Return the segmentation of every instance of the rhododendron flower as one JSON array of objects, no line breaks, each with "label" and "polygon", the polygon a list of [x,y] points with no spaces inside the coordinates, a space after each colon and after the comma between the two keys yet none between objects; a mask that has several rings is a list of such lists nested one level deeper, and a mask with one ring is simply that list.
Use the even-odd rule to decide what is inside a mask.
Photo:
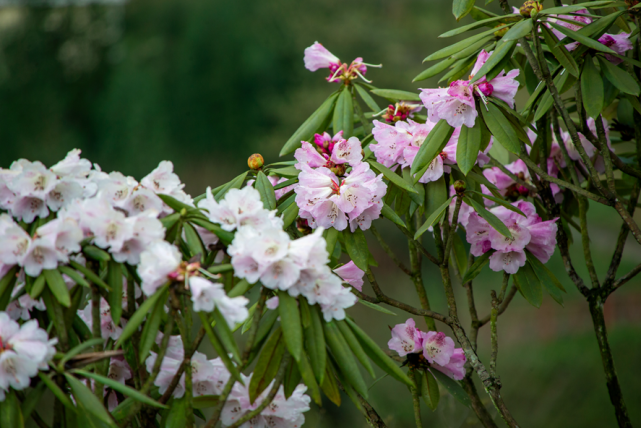
[{"label": "rhododendron flower", "polygon": [[56,352],[54,346],[57,342],[57,338],[49,340],[46,331],[38,327],[37,321],[32,320],[20,325],[16,321],[12,320],[6,312],[0,312],[0,401],[4,401],[6,392],[8,392],[10,387],[16,390],[22,390],[30,386],[30,378],[37,375],[39,369],[46,369],[50,360]]},{"label": "rhododendron flower", "polygon": [[[140,183],[146,188],[158,194],[166,194],[173,197],[179,201],[189,205],[193,205],[192,197],[185,193],[183,189],[185,185],[181,183],[180,178],[174,172],[174,167],[172,161],[161,161],[156,169],[155,169],[142,179]],[[165,212],[173,212],[172,209],[165,205]]]},{"label": "rhododendron flower", "polygon": [[140,254],[140,263],[138,266],[137,271],[142,281],[142,291],[148,296],[154,294],[158,288],[166,283],[170,274],[178,269],[182,260],[182,256],[178,248],[163,240],[159,240],[150,244],[145,251]]},{"label": "rhododendron flower", "polygon": [[[109,378],[124,385],[126,381],[132,378],[132,371],[129,365],[123,356],[111,357],[108,375]],[[113,411],[119,404],[117,396],[114,390],[111,390],[108,395],[107,402],[109,412]]]},{"label": "rhododendron flower", "polygon": [[465,377],[466,371],[464,367],[466,360],[464,352],[462,348],[455,348],[450,358],[448,363],[444,365],[440,365],[436,363],[431,365],[431,369],[435,369],[441,371],[449,377],[456,380],[461,380]]},{"label": "rhododendron flower", "polygon": [[359,291],[362,291],[363,282],[363,276],[365,272],[356,266],[352,260],[350,262],[332,271],[342,278],[344,282],[346,282],[351,285]]},{"label": "rhododendron flower", "polygon": [[[110,338],[114,340],[118,339],[122,333],[122,328],[119,326],[114,324],[111,313],[111,309],[109,303],[104,298],[100,298],[100,319],[101,337],[106,340]],[[92,302],[89,302],[85,308],[80,312],[78,314],[82,320],[86,323],[90,331],[92,331],[93,322],[92,313]]]},{"label": "rhododendron flower", "polygon": [[214,198],[209,187],[206,192],[206,198],[202,200],[198,203],[198,207],[207,211],[210,221],[220,224],[223,229],[228,231],[232,231],[244,225],[251,225],[254,227],[263,227],[268,226],[273,223],[274,214],[264,208],[263,203],[260,198],[260,193],[252,187],[247,186],[241,189],[232,189],[228,191],[223,200],[217,202]]},{"label": "rhododendron flower", "polygon": [[400,356],[404,356],[410,353],[414,353],[421,352],[422,346],[422,340],[421,333],[415,326],[415,321],[411,318],[403,324],[397,324],[391,331],[392,339],[389,340],[388,345],[389,349],[396,351]]},{"label": "rhododendron flower", "polygon": [[204,278],[194,276],[189,278],[189,286],[192,293],[193,311],[199,311],[212,312],[216,307],[220,311],[230,327],[232,328],[238,323],[245,321],[248,316],[248,311],[246,307],[249,300],[243,296],[238,296],[230,299],[226,294],[222,284],[218,283],[214,283]]},{"label": "rhododendron flower", "polygon": [[[348,164],[353,167],[362,161],[362,149],[360,140],[356,137],[352,137],[348,139],[343,139],[343,131],[340,131],[332,137],[326,132],[322,134],[315,134],[314,139],[314,144],[304,141],[301,142],[301,147],[295,151],[294,157],[299,162],[294,166],[298,169],[302,169],[302,165],[306,165],[312,168],[324,166],[333,171],[344,170],[336,165]],[[339,175],[343,175],[342,171]]]},{"label": "rhododendron flower", "polygon": [[[409,104],[403,101],[400,101],[393,105],[390,104],[381,116],[386,122],[390,123],[394,123],[398,121],[403,121],[408,119],[414,117],[413,113],[415,113],[419,111],[423,108],[423,104]],[[374,115],[376,116],[381,115],[380,114]]]},{"label": "rhododendron flower", "polygon": [[517,69],[508,72],[502,71],[489,82],[485,76],[473,83],[469,82],[481,68],[492,54],[481,50],[470,76],[470,80],[458,80],[451,83],[449,88],[423,89],[420,97],[428,111],[428,117],[430,121],[437,122],[442,119],[446,120],[451,127],[459,127],[463,125],[472,128],[478,115],[475,104],[475,96],[479,96],[484,102],[486,97],[494,97],[507,103],[510,107],[514,107],[514,100],[519,84],[515,79],[521,72]]},{"label": "rhododendron flower", "polygon": [[330,82],[341,82],[344,80],[351,80],[356,79],[359,75],[364,81],[371,82],[364,77],[367,71],[367,66],[376,67],[381,67],[381,65],[364,64],[362,58],[357,58],[349,65],[341,62],[338,57],[329,52],[320,42],[316,42],[305,50],[304,61],[307,69],[313,72],[322,68],[328,68],[330,73],[326,79]]},{"label": "rhododendron flower", "polygon": [[442,332],[428,331],[430,332],[421,332],[421,344],[423,352],[423,356],[432,364],[438,364],[442,366],[447,365],[454,353],[455,345],[453,340]]}]

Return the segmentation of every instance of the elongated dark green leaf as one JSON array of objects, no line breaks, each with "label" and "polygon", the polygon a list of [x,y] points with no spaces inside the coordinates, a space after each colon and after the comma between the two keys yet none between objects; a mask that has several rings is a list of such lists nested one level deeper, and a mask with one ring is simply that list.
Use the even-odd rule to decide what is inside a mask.
[{"label": "elongated dark green leaf", "polygon": [[293,165],[288,167],[275,169],[271,170],[271,172],[278,176],[290,178],[298,177],[300,170],[296,169]]},{"label": "elongated dark green leaf", "polygon": [[529,303],[538,308],[539,308],[542,302],[542,291],[541,282],[533,270],[530,264],[527,262],[524,266],[520,267],[516,274],[513,275],[514,281],[515,284],[523,296]]},{"label": "elongated dark green leaf", "polygon": [[414,239],[417,240],[427,231],[429,227],[433,226],[438,220],[450,203],[454,197],[454,195],[448,199],[439,207],[433,212],[429,216],[426,220],[424,224],[417,230],[414,236]]},{"label": "elongated dark green leaf", "polygon": [[73,376],[67,373],[64,373],[65,378],[70,386],[77,405],[83,410],[89,413],[89,414],[108,426],[114,428],[118,428],[108,412],[88,387]]},{"label": "elongated dark green leaf", "polygon": [[406,225],[396,212],[386,204],[384,204],[381,213],[382,216],[388,219],[394,223],[402,227],[406,227]]},{"label": "elongated dark green leaf", "polygon": [[108,271],[107,278],[111,290],[108,295],[111,315],[115,325],[119,325],[122,312],[123,286],[123,276],[121,268],[121,264],[111,260],[108,264]]},{"label": "elongated dark green leaf", "polygon": [[327,343],[332,352],[340,371],[354,389],[366,399],[368,395],[367,387],[363,379],[359,369],[348,345],[338,329],[334,322],[330,322],[323,325]]},{"label": "elongated dark green leaf", "polygon": [[287,180],[286,181],[281,183],[274,186],[273,187],[274,190],[278,190],[292,185],[298,183],[298,179],[296,178],[292,178]]},{"label": "elongated dark green leaf", "polygon": [[205,249],[200,237],[193,226],[187,222],[183,222],[183,228],[187,246],[192,257],[199,255],[201,262],[204,261]]},{"label": "elongated dark green leaf", "polygon": [[113,379],[80,369],[77,369],[72,372],[84,377],[95,380],[123,394],[143,403],[154,407],[166,409],[169,406],[164,405],[134,389],[123,384]]},{"label": "elongated dark green leaf", "polygon": [[76,408],[70,399],[60,388],[52,379],[43,372],[39,372],[38,375],[42,381],[52,392],[57,399],[68,409],[76,413]]},{"label": "elongated dark green leaf", "polygon": [[91,245],[88,245],[83,248],[83,253],[89,258],[97,261],[101,261],[105,262],[110,261],[111,257],[109,253],[95,246]]},{"label": "elongated dark green leaf", "polygon": [[[495,41],[496,37],[495,35],[490,35],[485,38],[480,40],[466,48],[457,53],[452,56],[453,59],[467,59],[471,55],[477,54],[483,47],[491,41]],[[489,47],[486,51],[492,50]]]},{"label": "elongated dark green leaf", "polygon": [[[516,44],[516,40],[511,40],[507,41],[502,41],[497,43],[497,46],[485,63],[474,76],[470,82],[473,83],[477,81],[484,76],[489,72],[496,66],[500,64],[504,57],[512,52],[512,50]],[[521,21],[518,25],[523,25],[527,20],[525,21]]]},{"label": "elongated dark green leaf", "polygon": [[211,408],[218,404],[221,398],[217,395],[202,395],[204,396],[193,397],[193,409],[204,409]]},{"label": "elongated dark green leaf", "polygon": [[333,252],[340,232],[334,228],[331,228],[324,231],[323,234],[325,238],[326,242],[326,247],[327,251],[330,256]]},{"label": "elongated dark green leaf", "polygon": [[228,355],[218,335],[211,326],[207,318],[203,312],[198,312],[202,324],[212,345],[227,369],[236,380],[243,383],[240,373],[237,368]]},{"label": "elongated dark green leaf", "polygon": [[414,383],[405,373],[368,335],[349,318],[344,318],[361,344],[364,350],[372,361],[383,370],[391,376],[411,387],[414,387]]},{"label": "elongated dark green leaf", "polygon": [[417,93],[399,90],[391,89],[372,89],[371,92],[381,97],[394,100],[401,101],[420,101],[420,97]]},{"label": "elongated dark green leaf", "polygon": [[24,419],[19,401],[16,395],[16,393],[10,390],[5,396],[4,400],[0,402],[0,426],[3,428],[24,428]]},{"label": "elongated dark green leaf", "polygon": [[28,295],[33,299],[37,300],[44,289],[46,283],[44,274],[43,273],[37,277],[33,283],[31,287],[31,291],[30,289]]},{"label": "elongated dark green leaf", "polygon": [[316,404],[322,405],[322,401],[320,393],[320,389],[315,377],[315,375],[307,355],[308,354],[303,351],[300,362],[298,364],[298,369],[303,380],[308,389],[309,394]]},{"label": "elongated dark green leaf", "polygon": [[137,311],[133,314],[124,328],[122,333],[115,344],[114,349],[118,349],[125,340],[129,339],[134,334],[160,298],[164,296],[170,285],[167,284],[163,286],[141,304]]},{"label": "elongated dark green leaf", "polygon": [[364,271],[367,271],[368,267],[369,252],[367,242],[363,231],[358,227],[353,233],[347,229],[343,232],[344,241],[348,254],[357,267]]},{"label": "elongated dark green leaf", "polygon": [[351,92],[350,91],[349,86],[345,85],[338,98],[333,114],[333,124],[334,134],[342,130],[344,138],[348,138],[353,135],[353,124],[354,110]]},{"label": "elongated dark green leaf", "polygon": [[283,214],[285,210],[295,203],[296,194],[291,194],[293,195],[290,195],[286,198],[281,198],[277,204],[277,208],[276,215],[279,216]]},{"label": "elongated dark green leaf", "polygon": [[141,365],[146,359],[155,342],[156,337],[160,327],[164,312],[164,306],[168,296],[168,292],[164,290],[163,294],[157,298],[152,308],[151,308],[141,334],[139,346],[139,361]]},{"label": "elongated dark green leaf", "polygon": [[469,193],[476,194],[482,197],[490,200],[506,208],[507,209],[519,214],[523,216],[523,217],[527,217],[522,211],[515,206],[511,204],[503,199],[498,198],[491,195],[484,194],[484,193],[471,190],[468,190]]},{"label": "elongated dark green leaf", "polygon": [[305,331],[306,347],[314,373],[319,384],[323,384],[326,371],[326,346],[321,317],[318,305],[310,306],[310,327]]},{"label": "elongated dark green leaf", "polygon": [[467,269],[468,255],[463,242],[459,234],[455,233],[453,236],[452,256],[455,261],[459,271],[462,275]]},{"label": "elongated dark green leaf", "polygon": [[410,171],[416,183],[422,176],[422,174],[417,176],[416,174],[421,171],[424,167],[429,166],[436,156],[441,153],[443,149],[451,137],[454,130],[444,119],[441,119],[430,132],[420,147],[410,170]]},{"label": "elongated dark green leaf", "polygon": [[486,265],[489,260],[489,258],[494,252],[494,250],[490,250],[475,259],[474,263],[469,267],[463,276],[462,283],[468,282],[472,280],[481,272],[482,268]]},{"label": "elongated dark green leaf", "polygon": [[402,189],[408,192],[418,194],[418,192],[413,188],[411,184],[407,183],[403,178],[388,168],[377,162],[373,160],[369,159],[367,162],[375,169],[381,173],[391,182]]},{"label": "elongated dark green leaf", "polygon": [[324,380],[321,384],[321,389],[330,400],[339,407],[341,404],[341,397],[335,377],[335,375],[332,370],[331,366],[328,363]]},{"label": "elongated dark green leaf", "polygon": [[278,292],[279,300],[279,310],[284,339],[290,354],[298,362],[300,362],[301,354],[303,347],[303,334],[301,320],[297,300],[285,291]]},{"label": "elongated dark green leaf", "polygon": [[469,13],[474,6],[476,0],[453,0],[452,12],[457,20],[458,21]]},{"label": "elongated dark green leaf", "polygon": [[59,303],[64,306],[68,308],[71,304],[69,292],[62,276],[58,270],[54,269],[48,269],[43,271],[49,289]]},{"label": "elongated dark green leaf", "polygon": [[89,269],[70,259],[69,263],[72,267],[84,275],[87,280],[109,291],[110,287],[97,275]]},{"label": "elongated dark green leaf", "polygon": [[287,228],[295,221],[299,214],[299,208],[297,204],[291,204],[288,208],[284,210],[282,217],[283,221],[283,228],[285,229]]},{"label": "elongated dark green leaf", "polygon": [[489,130],[497,141],[510,152],[517,154],[520,152],[520,146],[517,134],[510,122],[503,114],[499,108],[492,103],[488,103],[487,110],[483,107],[480,109],[482,113],[483,119]]},{"label": "elongated dark green leaf", "polygon": [[486,25],[497,21],[511,19],[521,19],[520,14],[514,14],[512,15],[506,15],[496,16],[485,19],[460,27],[448,31],[438,36],[440,38],[445,38],[454,36]]},{"label": "elongated dark green leaf", "polygon": [[90,287],[89,283],[76,271],[68,266],[59,266],[58,270],[63,274],[67,276],[77,284],[86,287]]},{"label": "elongated dark green leaf", "polygon": [[[9,290],[9,298],[11,294],[10,288],[12,289],[16,281],[16,274],[19,268],[18,266],[13,266],[0,280],[0,296],[4,296],[5,292]],[[0,310],[4,310],[4,308],[0,308]]]},{"label": "elongated dark green leaf", "polygon": [[424,62],[429,61],[440,59],[448,57],[464,49],[469,46],[501,29],[512,25],[514,24],[506,24],[480,33],[456,43],[440,50],[432,54],[425,58]]},{"label": "elongated dark green leaf", "polygon": [[[534,121],[537,121],[543,117],[549,110],[552,106],[554,102],[553,97],[547,88],[539,103],[539,104],[534,116]],[[564,68],[559,75],[555,76],[554,83],[561,94],[562,89],[566,83],[570,75]]]},{"label": "elongated dark green leaf", "polygon": [[472,67],[476,61],[476,55],[471,55],[468,57],[460,60],[451,67],[450,71],[445,74],[439,79],[438,83],[445,82],[451,83],[456,80],[463,78],[469,78],[470,71]]},{"label": "elongated dark green leaf", "polygon": [[512,238],[511,232],[499,218],[485,208],[482,204],[471,198],[464,197],[464,201],[473,208],[475,212],[476,212],[489,223],[489,225],[500,233],[504,236],[508,238]]},{"label": "elongated dark green leaf", "polygon": [[525,19],[515,24],[502,38],[503,41],[517,40],[530,34],[532,30],[533,26],[533,21],[530,17],[529,19]]},{"label": "elongated dark green leaf", "polygon": [[233,189],[237,189],[241,188],[248,173],[248,171],[246,171],[239,175],[230,181],[219,188],[217,188],[213,191],[212,191],[214,198],[217,202],[223,199],[229,190]]},{"label": "elongated dark green leaf", "polygon": [[408,194],[411,199],[415,204],[419,206],[423,206],[425,201],[425,190],[423,184],[419,183],[415,183],[408,168],[402,168],[402,175],[405,182],[413,188],[416,192],[409,192]]},{"label": "elongated dark green leaf", "polygon": [[356,89],[360,96],[368,107],[369,107],[371,111],[377,113],[381,111],[381,109],[365,88],[358,83],[354,85]]},{"label": "elongated dark green leaf", "polygon": [[262,349],[254,370],[252,378],[249,385],[249,391],[250,401],[253,403],[258,396],[263,392],[275,377],[285,352],[285,345],[281,328],[277,328],[268,339]]},{"label": "elongated dark green leaf", "polygon": [[85,350],[99,344],[104,344],[104,340],[101,338],[93,338],[81,343],[68,351],[60,361],[59,364],[64,367],[65,363],[75,356],[81,353]]},{"label": "elongated dark green leaf", "polygon": [[450,58],[444,60],[440,62],[425,70],[415,77],[412,82],[422,81],[431,77],[435,76],[450,67],[457,59],[457,58],[450,57]]},{"label": "elongated dark green leaf", "polygon": [[254,186],[259,192],[263,203],[265,208],[269,210],[272,210],[276,208],[276,200],[273,186],[266,176],[262,171],[259,171],[257,175],[256,180]]},{"label": "elongated dark green leaf", "polygon": [[207,271],[213,274],[223,273],[228,272],[233,270],[233,266],[230,264],[220,264],[222,265],[217,265],[209,267]]},{"label": "elongated dark green leaf", "polygon": [[390,315],[396,316],[397,314],[376,304],[360,299],[359,302],[365,306],[383,313]]},{"label": "elongated dark green leaf", "polygon": [[564,288],[554,275],[541,261],[528,251],[526,251],[526,254],[528,262],[539,279],[553,299],[562,306],[563,302],[563,297],[562,292],[565,292]]},{"label": "elongated dark green leaf", "polygon": [[595,40],[571,29],[565,27],[558,24],[554,23],[548,21],[549,25],[563,34],[568,37],[589,48],[599,51],[607,53],[615,53],[614,51],[606,46]]},{"label": "elongated dark green leaf", "polygon": [[348,345],[352,352],[360,362],[373,379],[377,378],[368,358],[362,347],[350,328],[344,320],[340,321],[336,320],[336,325],[340,333]]},{"label": "elongated dark green leaf", "polygon": [[603,6],[608,5],[615,1],[595,1],[593,2],[589,2],[572,5],[567,5],[556,7],[550,8],[546,8],[539,12],[539,15],[543,15],[560,14],[565,15],[569,13],[573,13],[583,9],[591,8],[595,8],[599,6]]},{"label": "elongated dark green leaf", "polygon": [[438,370],[434,369],[430,369],[431,373],[437,381],[447,389],[450,394],[460,402],[469,408],[473,408],[469,397],[463,388],[461,387],[460,383],[452,379],[443,373]]},{"label": "elongated dark green leaf", "polygon": [[424,374],[422,376],[422,384],[421,389],[422,397],[427,406],[433,411],[436,409],[440,400],[440,393],[437,381],[436,380],[429,370],[425,370]]},{"label": "elongated dark green leaf", "polygon": [[43,382],[40,382],[26,394],[25,398],[22,402],[20,406],[23,417],[26,420],[28,420],[35,409],[40,403],[40,401],[47,388]]},{"label": "elongated dark green leaf", "polygon": [[215,308],[213,315],[213,317],[216,323],[216,329],[218,333],[218,336],[228,353],[231,353],[236,362],[239,364],[241,363],[240,353],[232,333],[231,328],[236,326],[229,326],[226,319],[224,317],[220,312],[218,308]]},{"label": "elongated dark green leaf", "polygon": [[223,230],[219,225],[212,223],[206,219],[194,218],[188,217],[189,222],[197,225],[204,228],[209,231],[213,233],[220,238],[221,242],[228,245],[233,241],[234,233]]},{"label": "elongated dark green leaf", "polygon": [[164,428],[181,428],[185,427],[185,422],[187,418],[187,400],[184,396],[179,399],[174,398],[170,403],[170,410],[166,416],[164,426]]},{"label": "elongated dark green leaf", "polygon": [[599,56],[597,56],[602,70],[609,81],[618,89],[622,92],[631,95],[638,96],[640,91],[639,85],[632,76],[622,69],[614,65],[610,61]]},{"label": "elongated dark green leaf", "polygon": [[574,58],[563,45],[557,47],[558,41],[556,37],[548,27],[544,25],[539,26],[544,37],[546,44],[554,56],[567,71],[576,77],[579,77],[579,68]]},{"label": "elongated dark green leaf", "polygon": [[472,169],[476,162],[481,145],[481,139],[482,135],[481,128],[481,121],[477,120],[471,129],[464,125],[461,128],[456,155],[456,161],[461,171],[465,176]]},{"label": "elongated dark green leaf", "polygon": [[331,116],[339,94],[336,92],[328,97],[318,109],[304,122],[288,140],[280,151],[279,156],[283,156],[292,153],[299,147],[302,141],[310,140],[316,132],[319,132]]},{"label": "elongated dark green leaf", "polygon": [[592,57],[588,54],[585,58],[581,78],[581,88],[583,104],[587,114],[590,117],[596,118],[602,111],[604,104],[604,89],[603,80],[598,70],[594,65]]}]

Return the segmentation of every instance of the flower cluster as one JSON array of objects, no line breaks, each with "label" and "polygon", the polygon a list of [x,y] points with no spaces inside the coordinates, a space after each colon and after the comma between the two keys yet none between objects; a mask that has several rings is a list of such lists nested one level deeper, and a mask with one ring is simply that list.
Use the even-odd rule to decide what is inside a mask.
[{"label": "flower cluster", "polygon": [[22,390],[30,386],[30,378],[36,376],[39,370],[44,370],[48,368],[48,362],[54,355],[56,351],[54,346],[57,342],[56,338],[49,340],[46,331],[38,327],[37,321],[32,320],[20,325],[16,321],[12,320],[6,312],[0,312],[0,401],[3,401],[10,387],[16,390]]},{"label": "flower cluster", "polygon": [[464,378],[465,374],[464,366],[466,358],[462,348],[455,348],[455,344],[453,340],[441,332],[430,331],[426,332],[421,331],[416,328],[414,320],[410,318],[403,324],[396,325],[391,331],[392,339],[389,340],[388,345],[389,349],[396,351],[400,356],[405,356],[409,354],[421,354],[433,368],[442,372],[448,376],[456,380],[460,380]]},{"label": "flower cluster", "polygon": [[323,229],[319,228],[312,234],[293,240],[282,229],[282,219],[275,216],[275,211],[270,211],[264,208],[258,191],[252,187],[247,186],[241,189],[231,189],[220,202],[216,201],[208,188],[206,198],[199,202],[199,207],[205,209],[211,221],[218,223],[227,230],[236,230],[234,239],[227,250],[236,276],[252,283],[260,280],[263,286],[276,290],[285,290],[294,297],[302,294],[312,304],[319,303],[326,319],[344,319],[344,309],[353,306],[357,299],[348,289],[342,286],[340,278],[333,274],[327,264],[329,260],[325,241],[322,236]]},{"label": "flower cluster", "polygon": [[[316,150],[309,142],[302,142],[302,147],[296,150],[295,157],[298,161],[296,168],[300,170],[299,184],[295,189],[297,202],[300,217],[307,220],[310,227],[334,228],[340,231],[346,229],[349,223],[352,232],[359,227],[364,230],[370,228],[372,220],[379,218],[383,206],[382,199],[387,189],[382,179],[382,175],[377,176],[370,168],[368,163],[362,161],[361,142],[353,136],[348,140],[342,139],[341,131],[328,142],[329,134],[315,135]],[[348,171],[345,164],[349,164],[352,169]]]},{"label": "flower cluster", "polygon": [[[310,410],[310,397],[305,394],[307,386],[299,384],[288,399],[285,395],[284,388],[280,386],[272,402],[256,416],[240,427],[244,428],[259,427],[301,428],[305,421],[304,412]],[[252,375],[248,376],[242,375],[244,385],[236,382],[230,395],[223,408],[221,419],[223,426],[231,426],[246,414],[259,407],[274,386],[274,380],[252,403],[249,394],[249,387]]]},{"label": "flower cluster", "polygon": [[477,115],[475,95],[485,102],[489,96],[503,101],[513,108],[514,104],[514,98],[518,89],[519,82],[515,80],[520,71],[516,69],[508,72],[502,71],[489,82],[485,76],[473,83],[469,83],[474,76],[481,68],[492,54],[482,49],[472,70],[469,80],[457,80],[452,82],[448,88],[428,89],[422,89],[420,97],[428,111],[428,119],[433,122],[437,122],[442,119],[446,120],[451,127],[458,127],[465,125],[473,128]]},{"label": "flower cluster", "polygon": [[556,244],[557,219],[543,221],[537,213],[533,204],[525,201],[519,201],[512,204],[524,213],[525,217],[502,206],[498,206],[489,210],[505,224],[511,233],[512,238],[508,238],[502,235],[488,224],[489,223],[476,213],[471,213],[468,220],[466,231],[466,237],[471,246],[470,253],[477,257],[491,250],[496,250],[489,258],[491,269],[498,272],[502,270],[510,274],[516,273],[520,267],[524,266],[526,261],[526,249],[545,264],[554,252]]},{"label": "flower cluster", "polygon": [[344,81],[348,82],[356,79],[360,77],[367,82],[371,82],[364,77],[367,71],[367,66],[374,67],[381,67],[381,65],[375,65],[363,63],[363,59],[359,57],[353,60],[351,64],[343,63],[334,55],[321,44],[317,42],[305,49],[304,56],[305,68],[313,72],[323,68],[329,68],[329,76],[325,79],[329,82],[340,83]]}]

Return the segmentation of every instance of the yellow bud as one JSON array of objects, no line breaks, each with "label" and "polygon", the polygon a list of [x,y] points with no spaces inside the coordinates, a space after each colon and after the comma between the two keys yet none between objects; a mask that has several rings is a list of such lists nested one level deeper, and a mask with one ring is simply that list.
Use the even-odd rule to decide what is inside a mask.
[{"label": "yellow bud", "polygon": [[250,156],[247,161],[249,168],[253,170],[257,170],[261,168],[264,164],[264,161],[263,156],[257,153]]},{"label": "yellow bud", "polygon": [[526,0],[528,1],[524,2],[519,11],[522,16],[526,17],[530,17],[534,13],[535,15],[544,8],[542,6],[538,1],[532,0]]}]

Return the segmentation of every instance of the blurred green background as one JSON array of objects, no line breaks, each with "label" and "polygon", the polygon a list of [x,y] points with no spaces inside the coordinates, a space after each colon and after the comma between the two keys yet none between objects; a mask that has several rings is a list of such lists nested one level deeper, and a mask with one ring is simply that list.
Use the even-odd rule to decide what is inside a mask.
[{"label": "blurred green background", "polygon": [[[191,194],[201,194],[207,185],[215,187],[246,168],[246,158],[255,151],[263,154],[267,162],[275,161],[280,147],[304,119],[322,102],[334,86],[324,81],[325,72],[310,73],[303,66],[303,49],[318,40],[346,62],[361,55],[367,63],[384,63],[383,69],[371,69],[367,75],[377,87],[413,90],[436,85],[436,79],[414,84],[410,80],[425,68],[421,59],[452,41],[436,38],[455,24],[449,0],[307,0],[231,1],[211,0],[133,0],[124,4],[116,0],[99,3],[52,1],[57,7],[6,0],[0,2],[0,166],[6,167],[17,158],[39,159],[49,166],[74,147],[107,171],[117,170],[140,179],[164,159],[171,159]],[[568,289],[563,309],[547,296],[541,309],[531,308],[519,295],[499,322],[500,345],[499,366],[505,400],[523,427],[615,427],[587,305],[567,280],[557,254],[549,264]],[[638,279],[628,284],[607,302],[606,311],[611,343],[631,418],[641,425],[641,297]],[[411,397],[405,388],[385,378],[371,388],[371,401],[391,427],[413,426]],[[593,250],[598,271],[603,277],[621,222],[611,209],[591,206],[590,215]],[[330,403],[308,413],[306,427],[365,427],[365,421],[344,396],[344,405],[339,408]],[[425,426],[456,428],[478,426],[472,414],[446,394],[435,413],[423,406]],[[410,280],[404,279],[372,240],[371,249],[380,265],[376,272],[386,292],[418,306]],[[350,312],[383,347],[390,336],[387,326],[406,321],[406,316],[387,316],[359,305]],[[486,271],[475,281],[479,312],[486,315],[490,288],[496,288],[501,276]],[[427,265],[423,276],[434,308],[446,311],[438,273]],[[641,249],[630,241],[619,272],[625,272],[641,260]],[[378,227],[404,258],[406,243],[381,221]],[[483,329],[479,337],[481,358],[489,360],[489,332]],[[575,251],[575,266],[582,264],[582,252]],[[462,318],[467,319],[461,302]]]}]

